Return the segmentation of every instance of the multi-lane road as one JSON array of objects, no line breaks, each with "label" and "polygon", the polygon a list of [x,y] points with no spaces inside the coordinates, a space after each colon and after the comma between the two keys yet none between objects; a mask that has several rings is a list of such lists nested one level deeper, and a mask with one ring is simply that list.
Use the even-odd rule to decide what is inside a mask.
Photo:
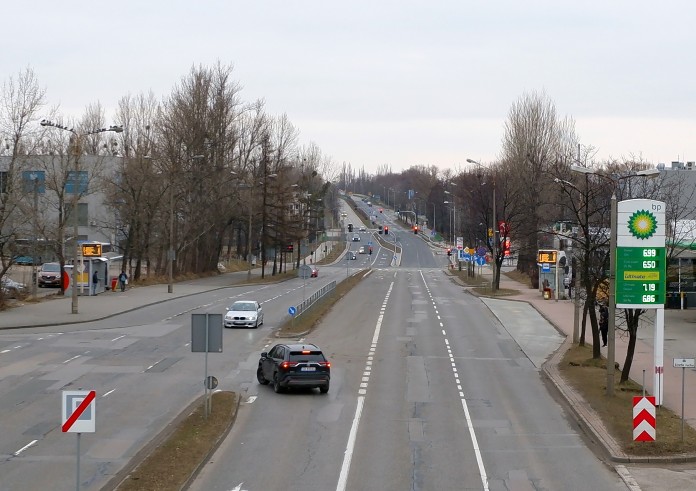
[{"label": "multi-lane road", "polygon": [[[360,268],[372,267],[370,274],[327,315],[319,327],[305,339],[319,345],[332,362],[331,391],[324,396],[315,390],[277,394],[254,380],[259,354],[277,341],[272,330],[287,316],[287,308],[302,301],[303,280],[298,279],[278,284],[225,288],[154,305],[96,323],[0,333],[0,490],[74,489],[75,439],[60,433],[59,396],[60,390],[85,388],[98,389],[98,432],[82,436],[82,490],[97,490],[202,391],[203,355],[190,352],[190,313],[221,312],[237,298],[255,298],[263,303],[266,324],[258,330],[225,330],[223,354],[210,355],[208,371],[220,380],[220,389],[240,392],[243,401],[232,431],[192,485],[192,490],[452,490],[475,489],[506,490],[626,490],[626,485],[611,466],[599,459],[546,387],[540,375],[540,363],[561,343],[556,331],[524,304],[476,299],[450,281],[443,271],[447,257],[418,237],[390,222],[390,230],[403,249],[399,258],[379,246],[373,231],[364,232],[353,248],[372,240],[374,253],[321,268],[319,277],[308,283],[313,290]],[[351,210],[347,219],[360,224]]]}]

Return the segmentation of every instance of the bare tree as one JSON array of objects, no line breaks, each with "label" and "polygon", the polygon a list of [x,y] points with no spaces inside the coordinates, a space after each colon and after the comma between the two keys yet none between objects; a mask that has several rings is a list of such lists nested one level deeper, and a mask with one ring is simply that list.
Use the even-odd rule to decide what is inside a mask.
[{"label": "bare tree", "polygon": [[[18,213],[18,206],[26,192],[23,184],[22,173],[24,162],[23,156],[32,151],[36,143],[36,134],[31,125],[38,119],[38,114],[44,107],[45,90],[40,87],[33,70],[27,68],[18,74],[17,78],[11,77],[3,83],[0,95],[0,140],[8,157],[0,175],[0,278],[4,276],[11,265],[15,250],[14,240],[22,233],[21,227],[25,221]],[[34,225],[37,219],[34,215]]]}]

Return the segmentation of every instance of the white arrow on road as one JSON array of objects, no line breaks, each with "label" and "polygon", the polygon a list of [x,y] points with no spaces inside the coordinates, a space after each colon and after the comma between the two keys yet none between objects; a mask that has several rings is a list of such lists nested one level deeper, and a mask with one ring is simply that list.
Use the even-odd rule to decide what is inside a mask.
[{"label": "white arrow on road", "polygon": [[243,482],[242,482],[234,488],[229,491],[248,491],[243,489],[242,488]]}]

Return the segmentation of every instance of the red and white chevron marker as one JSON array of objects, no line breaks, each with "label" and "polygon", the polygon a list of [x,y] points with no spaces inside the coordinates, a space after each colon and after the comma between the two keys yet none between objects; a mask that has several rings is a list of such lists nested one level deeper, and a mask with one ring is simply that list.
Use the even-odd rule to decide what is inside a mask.
[{"label": "red and white chevron marker", "polygon": [[646,396],[648,397],[635,396],[633,399],[633,441],[656,441],[656,421],[655,396]]}]

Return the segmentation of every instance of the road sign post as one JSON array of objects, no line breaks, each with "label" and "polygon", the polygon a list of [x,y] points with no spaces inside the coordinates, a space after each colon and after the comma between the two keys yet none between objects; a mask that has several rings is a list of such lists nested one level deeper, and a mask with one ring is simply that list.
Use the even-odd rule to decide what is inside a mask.
[{"label": "road sign post", "polygon": [[212,402],[209,396],[208,377],[208,354],[210,351],[222,353],[222,314],[192,314],[191,322],[192,330],[192,341],[191,346],[192,352],[205,352],[204,384],[205,390],[205,417],[207,418],[212,408]]},{"label": "road sign post", "polygon": [[681,406],[681,441],[684,442],[684,415],[685,393],[685,368],[696,368],[696,359],[690,358],[673,358],[673,366],[676,368],[682,368],[682,383]]},{"label": "road sign post", "polygon": [[96,422],[96,408],[95,404],[96,392],[92,390],[88,391],[79,390],[77,391],[62,391],[62,409],[61,413],[62,419],[62,432],[72,432],[77,433],[76,476],[76,490],[79,491],[80,487],[80,440],[82,432],[95,432]]}]

